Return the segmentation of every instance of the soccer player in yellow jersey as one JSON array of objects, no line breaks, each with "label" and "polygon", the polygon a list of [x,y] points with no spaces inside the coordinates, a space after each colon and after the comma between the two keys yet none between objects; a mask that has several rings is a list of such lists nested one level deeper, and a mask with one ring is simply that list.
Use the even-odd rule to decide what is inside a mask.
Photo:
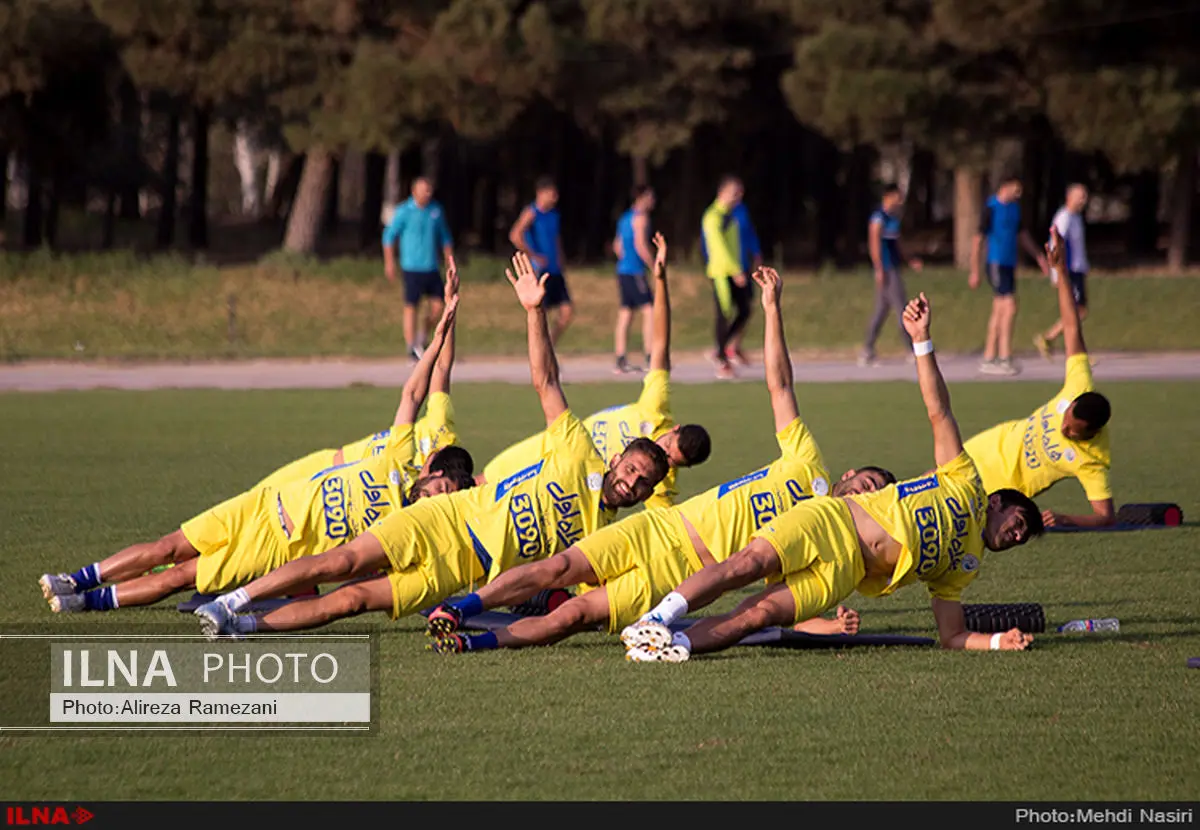
[{"label": "soccer player in yellow jersey", "polygon": [[[960,593],[978,574],[984,548],[997,552],[1023,544],[1044,531],[1039,510],[1029,498],[1012,489],[986,493],[973,463],[965,451],[929,336],[930,309],[923,293],[904,310],[904,326],[914,342],[919,384],[933,430],[936,470],[928,475],[891,485],[874,492],[807,500],[755,532],[749,544],[725,561],[705,568],[687,579],[642,620],[622,632],[629,660],[682,662],[692,654],[719,651],[770,625],[787,625],[820,614],[855,591],[868,596],[884,596],[917,579],[927,584],[942,647],[953,649],[1024,649],[1032,638],[1015,628],[992,636],[966,631]],[[707,606],[724,593],[766,578],[771,585],[726,614],[704,618],[683,631],[673,633],[668,626],[689,611]]]},{"label": "soccer player in yellow jersey", "polygon": [[[524,252],[512,258],[518,276],[508,275],[526,312],[531,374],[547,425],[545,452],[526,468],[487,486],[426,500],[387,517],[350,542],[325,553],[293,561],[242,588],[196,610],[204,632],[210,637],[305,629],[369,611],[386,611],[395,619],[425,609],[473,583],[484,583],[517,564],[550,557],[614,520],[618,509],[632,507],[644,501],[667,472],[668,463],[663,449],[648,439],[637,439],[607,466],[597,453],[581,421],[570,412],[561,385],[542,300],[546,276],[538,280]],[[259,617],[236,613],[254,600],[301,592],[317,584],[355,580],[323,596],[300,599]]]},{"label": "soccer player in yellow jersey", "polygon": [[[890,473],[875,467],[849,471],[832,485],[823,456],[806,424],[799,418],[792,368],[785,339],[779,298],[782,281],[772,268],[755,271],[765,313],[764,368],[781,456],[771,464],[718,486],[675,507],[647,509],[588,536],[555,557],[513,569],[466,598],[439,607],[429,615],[429,633],[435,637],[434,650],[444,653],[550,644],[578,632],[604,625],[614,634],[639,619],[686,578],[742,549],[761,526],[817,495],[869,492],[896,480]],[[485,609],[515,605],[544,589],[565,587],[577,584],[599,585],[564,603],[546,616],[524,618],[498,632],[468,635],[457,632],[463,620]],[[857,617],[843,608],[837,620],[807,620],[804,630],[814,633],[844,633]]]},{"label": "soccer player in yellow jersey", "polygon": [[[642,393],[636,402],[603,410],[583,420],[601,457],[606,458],[625,449],[635,438],[646,437],[658,443],[668,455],[671,470],[646,503],[647,508],[671,506],[677,498],[676,474],[677,468],[697,466],[707,460],[711,451],[710,437],[704,427],[695,424],[681,425],[675,423],[670,407],[670,303],[667,278],[667,245],[662,233],[654,236],[656,255],[654,266],[655,284],[652,311],[653,331],[650,349],[650,371],[644,379]],[[538,433],[506,449],[490,461],[481,475],[476,477],[477,484],[497,481],[525,467],[544,452],[545,433]]]},{"label": "soccer player in yellow jersey", "polygon": [[[149,604],[192,585],[205,594],[229,590],[265,574],[288,561],[321,552],[348,541],[387,514],[422,497],[473,486],[469,456],[461,447],[448,448],[430,458],[422,471],[413,464],[416,453],[413,423],[427,392],[438,352],[453,328],[458,301],[455,295],[445,306],[431,346],[421,358],[404,387],[398,412],[385,451],[363,461],[337,466],[306,479],[253,489],[227,500],[183,523],[179,529],[153,542],[134,545],[72,574],[44,574],[38,582],[53,612],[100,611]],[[174,565],[158,573],[146,573],[158,565]],[[456,460],[466,454],[466,464]]]},{"label": "soccer player in yellow jersey", "polygon": [[965,445],[988,490],[1011,487],[1032,498],[1064,478],[1077,477],[1092,507],[1093,515],[1066,515],[1047,510],[1042,514],[1046,526],[1099,527],[1115,523],[1115,513],[1109,477],[1111,457],[1107,426],[1111,413],[1110,402],[1096,390],[1076,304],[1066,272],[1066,247],[1056,227],[1051,229],[1052,242],[1046,246],[1047,256],[1059,275],[1057,290],[1066,354],[1065,384],[1058,394],[1026,419],[1002,423],[971,438]]},{"label": "soccer player in yellow jersey", "polygon": [[[451,327],[450,333],[440,351],[430,385],[425,415],[416,422],[414,429],[416,453],[411,463],[422,468],[441,448],[458,445],[453,405],[449,394],[451,373],[455,357],[455,329]],[[288,482],[309,479],[328,468],[371,458],[383,452],[388,447],[392,429],[390,427],[337,449],[324,449],[315,451],[276,470],[251,488],[279,487]],[[444,293],[445,304],[457,295],[459,283],[454,259],[451,255],[448,260]],[[392,426],[402,425],[401,410],[405,405],[402,399]],[[458,454],[459,460],[463,461],[463,454]]]}]

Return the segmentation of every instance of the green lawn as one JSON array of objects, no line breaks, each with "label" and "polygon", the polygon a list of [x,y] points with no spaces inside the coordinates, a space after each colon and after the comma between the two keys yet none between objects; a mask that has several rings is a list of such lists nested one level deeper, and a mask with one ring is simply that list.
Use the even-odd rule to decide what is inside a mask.
[{"label": "green lawn", "polygon": [[[176,799],[666,799],[1195,800],[1200,779],[1200,672],[1185,669],[1186,658],[1200,655],[1200,563],[1198,556],[1200,385],[1184,383],[1109,383],[1116,416],[1112,425],[1117,502],[1170,500],[1182,504],[1188,528],[1137,533],[1053,535],[1015,552],[992,555],[965,600],[969,602],[1040,601],[1052,624],[1089,616],[1119,616],[1121,634],[1093,637],[1046,634],[1028,654],[952,653],[916,648],[792,651],[742,648],[682,665],[628,665],[615,638],[589,634],[550,649],[441,658],[426,652],[418,622],[362,619],[380,633],[380,734],[369,737],[110,735],[0,736],[0,777],[9,800]],[[0,543],[6,579],[0,586],[0,625],[36,624],[53,633],[64,621],[49,614],[34,582],[41,571],[80,567],[134,541],[152,538],[311,448],[343,443],[382,426],[394,406],[395,391],[359,388],[336,392],[99,392],[0,396]],[[917,392],[911,384],[799,386],[800,405],[836,474],[849,465],[875,462],[912,476],[931,466],[931,445]],[[676,414],[708,424],[716,442],[712,461],[679,477],[687,494],[769,461],[774,452],[766,394],[748,385],[678,387]],[[538,425],[537,407],[528,389],[464,384],[455,391],[462,436],[480,461]],[[964,432],[1024,415],[1056,390],[1048,384],[956,384],[951,391]],[[863,612],[864,633],[934,634],[925,591],[913,586],[888,600],[851,602]],[[166,604],[83,619],[97,633],[132,621],[161,626],[192,622]],[[574,407],[587,412],[626,398],[631,386],[589,385],[568,390]],[[1046,507],[1081,509],[1086,505],[1076,484],[1064,483],[1042,500]],[[14,708],[10,681],[0,711]],[[21,666],[7,665],[6,677],[20,677]]]}]

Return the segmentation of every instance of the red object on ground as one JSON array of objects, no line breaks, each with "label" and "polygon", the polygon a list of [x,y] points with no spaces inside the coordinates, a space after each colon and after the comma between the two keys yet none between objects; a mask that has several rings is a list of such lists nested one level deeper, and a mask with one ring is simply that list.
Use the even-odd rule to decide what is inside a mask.
[{"label": "red object on ground", "polygon": [[564,590],[556,590],[551,592],[547,602],[548,612],[552,612],[564,603],[570,598],[570,594]]},{"label": "red object on ground", "polygon": [[1179,526],[1182,522],[1182,511],[1180,507],[1173,505],[1164,510],[1164,524],[1168,526]]}]

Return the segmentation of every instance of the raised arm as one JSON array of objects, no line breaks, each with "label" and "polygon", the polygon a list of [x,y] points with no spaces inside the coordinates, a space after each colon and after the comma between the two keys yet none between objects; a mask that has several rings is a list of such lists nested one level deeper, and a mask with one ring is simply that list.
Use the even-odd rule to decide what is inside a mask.
[{"label": "raised arm", "polygon": [[[456,328],[456,318],[451,324],[439,354],[432,378],[430,392],[435,393],[448,393],[450,389],[450,377],[455,358]],[[458,294],[459,282],[455,262],[452,253],[447,258],[447,267],[445,283],[444,299],[447,306]]]},{"label": "raised arm", "polygon": [[667,244],[662,233],[656,233],[654,239],[656,254],[654,262],[654,290],[652,312],[653,327],[650,366],[651,371],[663,370],[670,371],[671,366],[670,359],[671,317],[667,275]]},{"label": "raised arm", "polygon": [[765,267],[756,270],[752,276],[761,288],[761,297],[765,321],[764,348],[764,370],[774,416],[776,432],[781,432],[799,416],[795,395],[793,370],[784,334],[781,308],[779,300],[782,289],[782,280],[774,268]]},{"label": "raised arm", "polygon": [[935,462],[939,467],[955,459],[964,449],[960,431],[951,409],[950,396],[935,356],[930,338],[931,307],[923,292],[908,304],[903,313],[904,326],[913,341],[919,385],[933,431]]},{"label": "raised arm", "polygon": [[546,315],[542,306],[548,274],[537,276],[528,256],[519,251],[512,259],[513,269],[505,272],[527,314],[527,330],[529,357],[532,385],[538,394],[543,410],[547,426],[551,425],[567,410],[568,406],[561,384],[558,364],[551,341]]},{"label": "raised arm", "polygon": [[414,423],[419,410],[430,390],[431,380],[435,366],[440,357],[440,353],[448,335],[453,328],[459,296],[455,295],[446,301],[440,321],[435,328],[429,345],[414,368],[401,393],[401,398],[393,423],[396,427]]},{"label": "raised arm", "polygon": [[649,217],[643,213],[635,215],[632,219],[632,227],[636,252],[647,268],[651,267],[655,258],[649,243]]},{"label": "raised arm", "polygon": [[516,250],[530,255],[534,254],[529,247],[525,237],[534,219],[534,212],[531,206],[526,206],[521,212],[516,221],[510,229],[509,240]]},{"label": "raised arm", "polygon": [[1057,275],[1056,285],[1060,317],[1063,330],[1064,344],[1067,357],[1086,353],[1086,346],[1084,342],[1079,316],[1068,274],[1066,258],[1066,247],[1057,227],[1051,226],[1051,241],[1045,246],[1046,258]]}]

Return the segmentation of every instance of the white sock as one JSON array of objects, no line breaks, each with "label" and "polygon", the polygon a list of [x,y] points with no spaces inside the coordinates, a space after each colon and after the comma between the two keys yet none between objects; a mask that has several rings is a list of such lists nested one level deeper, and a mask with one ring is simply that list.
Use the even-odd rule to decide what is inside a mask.
[{"label": "white sock", "polygon": [[673,591],[666,596],[650,614],[649,618],[668,626],[673,623],[688,612],[688,602],[681,594]]},{"label": "white sock", "polygon": [[218,601],[225,605],[231,611],[237,612],[249,605],[251,601],[246,590],[242,587],[232,592],[225,594],[218,598]]},{"label": "white sock", "polygon": [[234,618],[234,629],[239,633],[257,633],[257,617],[253,615],[240,615]]},{"label": "white sock", "polygon": [[691,651],[691,644],[690,640],[684,632],[675,632],[673,636],[671,645],[676,646],[681,646],[690,653]]}]

